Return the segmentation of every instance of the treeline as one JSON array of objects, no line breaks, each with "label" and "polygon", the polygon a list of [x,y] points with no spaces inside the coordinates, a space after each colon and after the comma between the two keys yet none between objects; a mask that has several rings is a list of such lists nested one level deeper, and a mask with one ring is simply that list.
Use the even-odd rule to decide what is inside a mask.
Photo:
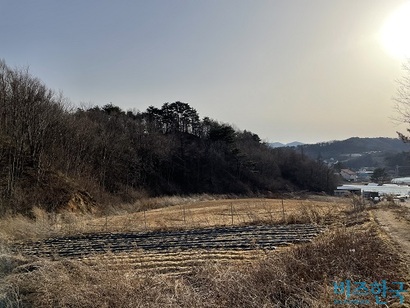
[{"label": "treeline", "polygon": [[325,142],[314,144],[308,144],[299,146],[299,150],[304,152],[304,154],[310,156],[308,157],[316,158],[320,156],[325,159],[334,158],[338,158],[344,155],[353,154],[364,154],[373,152],[394,153],[398,153],[402,151],[408,151],[410,146],[398,138],[389,138],[385,137],[371,138],[365,138],[353,137],[342,141]]},{"label": "treeline", "polygon": [[290,149],[272,149],[263,143],[257,135],[248,131],[238,131],[231,126],[205,117],[201,119],[196,110],[184,102],[164,103],[161,108],[150,107],[144,112],[125,111],[111,103],[102,107],[83,108],[68,110],[61,95],[54,92],[26,70],[9,68],[4,61],[0,62],[0,212],[27,212],[34,206],[39,206],[51,211],[63,206],[77,193],[101,203],[108,196],[114,196],[130,202],[142,192],[151,195],[203,193],[217,193],[250,194],[302,190],[331,192],[336,184],[332,171],[322,164]]},{"label": "treeline", "polygon": [[342,141],[337,141],[298,146],[297,151],[302,152],[313,159],[328,160],[332,158],[340,163],[338,168],[348,168],[358,170],[365,167],[396,169],[396,165],[403,166],[409,166],[410,162],[406,155],[409,150],[409,145],[398,138],[388,138],[384,137],[372,138],[365,138],[353,137]]}]

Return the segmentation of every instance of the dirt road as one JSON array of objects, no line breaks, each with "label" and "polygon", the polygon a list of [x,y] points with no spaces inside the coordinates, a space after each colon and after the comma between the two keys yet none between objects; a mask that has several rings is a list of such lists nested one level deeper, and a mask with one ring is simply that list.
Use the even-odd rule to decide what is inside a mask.
[{"label": "dirt road", "polygon": [[400,209],[388,208],[379,208],[372,212],[376,221],[382,228],[392,239],[396,244],[400,253],[401,253],[407,265],[408,272],[410,277],[410,222],[408,218],[410,210],[404,208]]}]

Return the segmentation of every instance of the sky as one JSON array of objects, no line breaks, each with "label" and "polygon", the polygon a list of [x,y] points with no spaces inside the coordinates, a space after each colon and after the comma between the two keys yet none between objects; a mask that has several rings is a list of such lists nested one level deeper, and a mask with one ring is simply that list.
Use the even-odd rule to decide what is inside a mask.
[{"label": "sky", "polygon": [[215,120],[233,125],[238,129],[251,131],[267,142],[288,142],[297,141],[308,143],[346,139],[350,137],[397,137],[396,130],[404,131],[407,127],[396,124],[393,98],[396,94],[397,80],[404,74],[402,68],[405,58],[393,54],[394,43],[382,38],[382,33],[401,42],[410,41],[410,22],[384,30],[393,13],[404,12],[403,7],[409,0],[149,0],[73,0],[67,1],[45,0],[0,0],[0,57],[11,67],[29,67],[30,73],[39,78],[50,88],[62,92],[73,105],[103,105],[112,103],[126,110],[144,111],[149,106],[161,107],[164,102],[182,101],[196,109],[201,117],[207,116]]}]

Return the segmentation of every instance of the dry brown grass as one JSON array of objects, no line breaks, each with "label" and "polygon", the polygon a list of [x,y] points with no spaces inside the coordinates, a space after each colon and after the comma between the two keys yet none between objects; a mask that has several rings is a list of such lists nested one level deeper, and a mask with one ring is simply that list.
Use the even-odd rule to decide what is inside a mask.
[{"label": "dry brown grass", "polygon": [[27,303],[34,307],[330,307],[337,297],[333,294],[332,281],[343,281],[347,279],[370,282],[385,279],[389,281],[401,281],[399,260],[372,228],[364,229],[352,228],[350,229],[338,229],[321,236],[312,243],[302,245],[276,253],[261,254],[254,262],[237,262],[233,265],[211,261],[198,266],[192,274],[175,277],[159,275],[154,269],[146,272],[136,272],[132,268],[116,270],[115,268],[107,269],[104,263],[98,263],[90,266],[81,261],[66,260],[54,261],[39,260],[20,267],[16,266],[13,274],[7,277],[7,288],[3,288],[3,305]]},{"label": "dry brown grass", "polygon": [[343,218],[346,212],[351,206],[348,199],[327,199],[323,200],[261,199],[220,199],[206,195],[189,197],[167,197],[142,200],[132,205],[128,204],[118,206],[116,210],[110,210],[111,214],[107,214],[102,216],[64,211],[59,213],[48,213],[41,209],[34,207],[33,212],[34,219],[30,219],[22,215],[0,219],[0,239],[17,240],[37,239],[49,237],[85,233],[108,232],[143,231],[150,230],[183,229],[263,223],[279,224],[296,223],[309,223],[326,224]]},{"label": "dry brown grass", "polygon": [[115,215],[95,219],[89,222],[90,226],[109,231],[134,231],[149,230],[183,228],[194,228],[235,225],[258,223],[324,223],[333,221],[341,216],[350,206],[348,200],[340,199],[329,201],[306,200],[276,199],[239,199],[217,200],[209,200],[181,203],[176,205],[122,215]]},{"label": "dry brown grass", "polygon": [[34,219],[28,218],[27,216],[19,215],[4,218],[0,219],[0,240],[6,241],[25,240],[32,240],[68,234],[75,234],[87,229],[87,221],[93,218],[91,215],[77,214],[69,212],[55,213],[48,213],[44,210],[36,207],[34,207],[32,212],[33,212]]},{"label": "dry brown grass", "polygon": [[[36,210],[36,221],[31,221],[21,216],[0,220],[0,226],[3,242],[26,238],[31,231],[36,237],[82,231],[129,230],[206,227],[224,225],[258,223],[284,223],[305,222],[323,224],[338,223],[343,227],[328,226],[331,230],[320,236],[311,243],[294,246],[273,252],[255,251],[242,252],[212,251],[190,251],[158,254],[141,251],[134,254],[97,255],[81,260],[71,260],[61,259],[57,261],[28,258],[10,253],[4,245],[0,252],[0,261],[3,265],[0,269],[0,307],[257,307],[331,307],[334,299],[342,299],[333,294],[332,281],[343,281],[347,279],[370,282],[385,279],[389,281],[403,281],[400,261],[393,248],[383,241],[372,222],[363,223],[367,218],[366,212],[347,211],[352,208],[349,199],[313,200],[283,200],[284,214],[281,200],[267,199],[236,199],[232,200],[212,200],[188,201],[140,212],[126,211],[127,214],[115,215],[99,218],[62,213],[55,216]],[[162,275],[173,271],[176,275]]]}]

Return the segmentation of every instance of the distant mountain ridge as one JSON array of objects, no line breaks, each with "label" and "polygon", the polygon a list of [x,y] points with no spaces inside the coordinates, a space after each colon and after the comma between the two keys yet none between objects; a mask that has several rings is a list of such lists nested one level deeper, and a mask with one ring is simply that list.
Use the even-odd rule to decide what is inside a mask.
[{"label": "distant mountain ridge", "polygon": [[314,157],[320,154],[324,158],[330,158],[336,156],[350,154],[364,154],[377,151],[396,153],[410,150],[410,144],[407,144],[397,138],[380,137],[372,138],[365,138],[353,137],[345,140],[325,142],[314,144],[307,144],[303,145],[303,150],[305,154]]},{"label": "distant mountain ridge", "polygon": [[278,142],[270,143],[267,144],[272,148],[287,147],[295,147],[299,146],[304,145],[304,143],[296,141],[289,143],[286,144]]},{"label": "distant mountain ridge", "polygon": [[359,169],[365,167],[377,167],[393,169],[398,165],[403,166],[409,166],[409,175],[410,173],[410,144],[405,143],[398,138],[378,137],[370,138],[352,137],[345,140],[333,140],[326,142],[322,142],[314,144],[305,144],[297,141],[285,144],[280,142],[268,143],[271,148],[292,147],[298,152],[302,153],[312,159],[324,161],[330,163],[340,163],[346,168]]},{"label": "distant mountain ridge", "polygon": [[355,169],[359,169],[363,167],[369,167],[394,168],[395,165],[410,165],[410,156],[408,153],[410,150],[410,144],[404,142],[397,138],[378,137],[376,138],[365,138],[354,137],[340,141],[332,141],[313,144],[307,144],[296,147],[297,151],[303,152],[303,154],[313,159],[325,161],[333,161],[342,163],[346,167]]}]

